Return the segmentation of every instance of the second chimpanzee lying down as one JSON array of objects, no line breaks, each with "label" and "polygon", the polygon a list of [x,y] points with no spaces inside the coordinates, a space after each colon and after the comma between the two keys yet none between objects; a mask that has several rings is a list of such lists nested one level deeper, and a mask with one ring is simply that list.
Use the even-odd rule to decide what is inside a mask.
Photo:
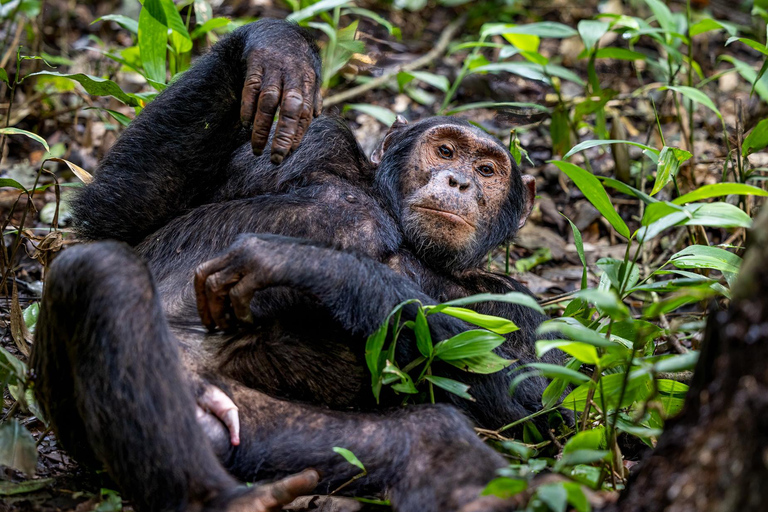
[{"label": "second chimpanzee lying down", "polygon": [[[506,510],[503,501],[478,494],[505,460],[478,440],[461,410],[481,426],[496,427],[538,410],[544,381],[529,378],[510,397],[508,372],[467,378],[475,403],[447,395],[438,398],[454,403],[381,410],[374,405],[364,361],[365,339],[400,301],[418,297],[425,305],[477,293],[526,290],[513,279],[483,271],[481,262],[488,251],[511,238],[525,220],[533,202],[533,181],[521,176],[503,145],[463,121],[439,117],[411,125],[398,121],[369,162],[347,127],[335,118],[319,117],[319,57],[313,41],[298,27],[279,21],[262,21],[242,27],[221,42],[144,110],[121,136],[75,204],[77,225],[83,237],[100,241],[66,250],[48,274],[32,361],[37,394],[63,446],[82,462],[104,465],[137,510],[274,510],[317,484],[318,473],[308,471],[266,487],[242,488],[235,482],[275,479],[312,467],[321,474],[319,492],[330,492],[358,472],[331,449],[337,445],[352,450],[365,465],[368,473],[343,489],[356,494],[386,494],[399,511]],[[524,307],[488,302],[476,310],[509,318],[521,326],[497,352],[520,361],[533,360],[534,331],[542,317]],[[440,341],[469,328],[455,317],[430,316],[432,338]],[[415,345],[408,339],[399,342],[397,357],[406,362],[416,357]],[[280,110],[270,155],[256,156],[265,148],[278,105]],[[242,121],[253,124],[250,145]]]}]

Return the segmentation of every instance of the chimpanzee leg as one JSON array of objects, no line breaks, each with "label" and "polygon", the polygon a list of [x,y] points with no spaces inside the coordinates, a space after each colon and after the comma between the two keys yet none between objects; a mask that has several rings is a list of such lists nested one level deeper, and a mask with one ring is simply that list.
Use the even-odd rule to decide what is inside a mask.
[{"label": "chimpanzee leg", "polygon": [[114,241],[71,248],[58,257],[48,275],[32,358],[37,396],[64,447],[85,462],[101,462],[138,511],[215,510],[248,510],[255,503],[263,506],[252,510],[272,510],[250,491],[244,491],[219,463],[195,418],[195,403],[190,384],[183,376],[176,343],[171,336],[147,268],[126,245]]},{"label": "chimpanzee leg", "polygon": [[[333,451],[334,447],[346,448],[354,453],[365,466],[367,474],[343,487],[339,494],[368,495],[384,493],[398,512],[447,512],[463,510],[484,511],[507,510],[510,505],[492,497],[479,497],[480,492],[493,477],[497,468],[505,466],[504,459],[479,439],[467,420],[458,410],[446,405],[415,406],[379,414],[341,412],[279,400],[228,380],[219,384],[224,389],[228,389],[239,409],[241,428],[241,445],[230,449],[224,460],[231,473],[242,480],[255,481],[282,477],[307,467],[315,468],[322,476],[316,492],[329,494],[362,472]],[[220,436],[224,441],[228,434],[222,429]]]}]

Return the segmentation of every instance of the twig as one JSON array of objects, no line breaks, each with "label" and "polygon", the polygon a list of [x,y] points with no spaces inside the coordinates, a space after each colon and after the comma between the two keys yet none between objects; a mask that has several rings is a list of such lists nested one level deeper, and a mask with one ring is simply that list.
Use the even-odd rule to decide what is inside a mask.
[{"label": "twig", "polygon": [[392,71],[374,79],[366,83],[334,95],[324,99],[323,104],[326,107],[345,102],[368,91],[376,88],[384,84],[395,77],[398,73],[403,72],[412,71],[425,66],[433,61],[443,54],[448,45],[467,19],[466,14],[462,16],[447,26],[438,40],[434,48],[421,57],[409,63],[397,67]]}]

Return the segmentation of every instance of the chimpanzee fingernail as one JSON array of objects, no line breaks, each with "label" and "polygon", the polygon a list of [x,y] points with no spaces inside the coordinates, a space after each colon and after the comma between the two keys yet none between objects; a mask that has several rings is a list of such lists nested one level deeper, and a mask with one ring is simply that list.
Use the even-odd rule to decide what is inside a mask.
[{"label": "chimpanzee fingernail", "polygon": [[282,162],[284,158],[282,154],[272,153],[271,158],[271,162],[274,164],[278,165]]}]

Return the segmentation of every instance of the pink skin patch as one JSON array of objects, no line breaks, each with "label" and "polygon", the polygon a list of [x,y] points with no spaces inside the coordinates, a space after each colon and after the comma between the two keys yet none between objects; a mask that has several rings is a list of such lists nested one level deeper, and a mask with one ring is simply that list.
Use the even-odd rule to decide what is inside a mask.
[{"label": "pink skin patch", "polygon": [[220,389],[214,386],[208,385],[202,396],[198,398],[198,415],[206,411],[210,412],[225,424],[230,433],[230,440],[231,444],[236,446],[240,444],[239,432],[240,428],[239,421],[238,408],[230,398]]}]

